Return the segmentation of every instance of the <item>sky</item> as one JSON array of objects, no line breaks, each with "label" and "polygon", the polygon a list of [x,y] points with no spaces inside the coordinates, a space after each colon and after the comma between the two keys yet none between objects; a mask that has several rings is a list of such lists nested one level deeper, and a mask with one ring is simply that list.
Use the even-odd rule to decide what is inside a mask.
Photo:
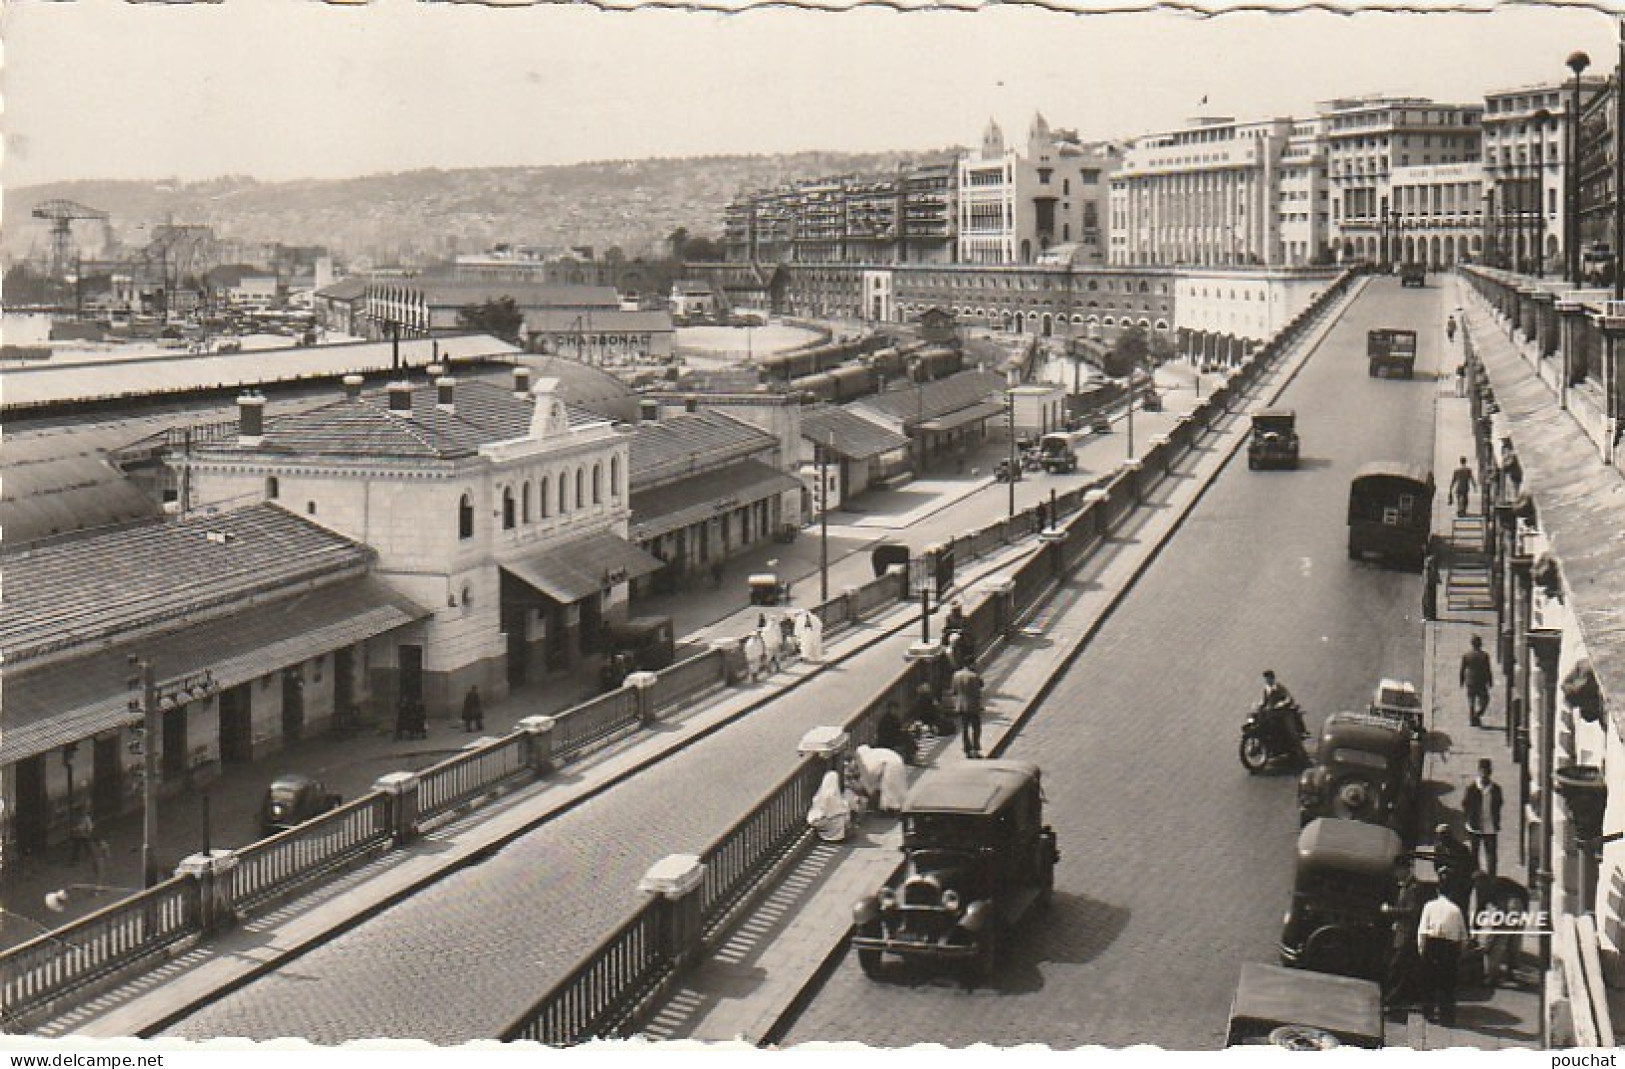
[{"label": "sky", "polygon": [[1611,17],[1579,4],[1501,6],[1477,0],[1478,13],[1293,12],[1068,14],[1029,6],[950,11],[760,9],[740,12],[373,0],[370,4],[280,0],[228,0],[212,4],[127,3],[122,0],[7,0],[3,17],[4,156],[0,180],[7,188],[79,178],[188,179],[241,174],[268,181],[443,168],[806,150],[927,150],[976,142],[990,116],[1021,137],[1034,111],[1086,138],[1124,137],[1178,126],[1198,114],[1251,118],[1309,114],[1318,100],[1380,92],[1473,103],[1491,90],[1568,78],[1565,57],[1584,49],[1598,72],[1614,64],[1618,42]]}]

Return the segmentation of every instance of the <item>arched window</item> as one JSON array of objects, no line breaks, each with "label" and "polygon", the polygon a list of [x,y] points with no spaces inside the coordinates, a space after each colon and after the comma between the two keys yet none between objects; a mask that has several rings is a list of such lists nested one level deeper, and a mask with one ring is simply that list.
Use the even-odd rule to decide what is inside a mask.
[{"label": "arched window", "polygon": [[567,472],[560,472],[557,481],[557,490],[558,510],[561,515],[565,514],[568,510]]},{"label": "arched window", "polygon": [[612,456],[610,463],[610,492],[612,499],[620,497],[620,471],[619,460],[618,456]]},{"label": "arched window", "polygon": [[578,467],[575,472],[575,508],[579,509],[585,506],[585,469]]},{"label": "arched window", "polygon": [[532,483],[528,480],[522,485],[521,508],[521,522],[528,524],[532,521]]},{"label": "arched window", "polygon": [[458,513],[458,538],[464,540],[472,538],[474,533],[474,511],[473,504],[470,494],[464,493],[460,499]]},{"label": "arched window", "polygon": [[538,494],[539,516],[542,520],[551,516],[551,479],[544,474],[538,480]]},{"label": "arched window", "polygon": [[504,487],[502,494],[502,526],[504,530],[512,530],[516,524],[516,505],[512,487]]},{"label": "arched window", "polygon": [[595,463],[592,470],[592,500],[595,505],[602,503],[602,467],[601,463]]}]

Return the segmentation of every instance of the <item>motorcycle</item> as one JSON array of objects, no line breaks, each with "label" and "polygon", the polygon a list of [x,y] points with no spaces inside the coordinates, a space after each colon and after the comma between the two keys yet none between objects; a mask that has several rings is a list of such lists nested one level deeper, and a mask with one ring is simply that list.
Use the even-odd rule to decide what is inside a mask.
[{"label": "motorcycle", "polygon": [[1278,711],[1267,714],[1261,706],[1253,708],[1242,727],[1242,734],[1239,750],[1240,761],[1249,773],[1256,774],[1277,762],[1289,762],[1297,768],[1309,765],[1309,757],[1304,744],[1309,736],[1304,729],[1301,709],[1295,703]]}]

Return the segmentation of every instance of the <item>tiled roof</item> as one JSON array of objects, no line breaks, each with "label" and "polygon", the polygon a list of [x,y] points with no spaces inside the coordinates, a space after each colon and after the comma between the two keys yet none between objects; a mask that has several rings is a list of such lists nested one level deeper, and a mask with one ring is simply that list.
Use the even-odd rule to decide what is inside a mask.
[{"label": "tiled roof", "polygon": [[901,421],[908,427],[920,422],[939,418],[1002,396],[1007,384],[1004,377],[994,372],[976,371],[963,371],[944,379],[918,386],[883,393],[854,403],[852,407],[871,410]]},{"label": "tiled roof", "polygon": [[[267,421],[260,445],[242,446],[230,441],[198,449],[200,456],[218,452],[393,459],[449,459],[474,455],[482,445],[522,438],[530,432],[534,403],[488,381],[457,381],[451,412],[437,406],[437,387],[419,382],[412,387],[412,416],[390,412],[387,389],[364,393],[357,400],[339,399],[325,405]],[[605,422],[599,415],[567,405],[571,426]]]},{"label": "tiled roof", "polygon": [[803,414],[801,435],[803,439],[820,444],[828,445],[837,455],[853,459],[867,459],[908,447],[909,439],[853,412],[838,406],[805,410]]},{"label": "tiled roof", "polygon": [[98,642],[137,628],[198,612],[202,608],[330,572],[360,568],[373,556],[368,548],[326,530],[273,504],[261,504],[212,515],[202,514],[70,539],[0,557],[6,579],[0,606],[0,650],[10,664],[55,650]]},{"label": "tiled roof", "polygon": [[658,421],[640,423],[635,429],[630,448],[630,478],[633,489],[679,475],[694,473],[777,446],[778,439],[756,427],[715,410],[703,409],[695,412],[663,414]]},{"label": "tiled roof", "polygon": [[8,764],[130,723],[127,657],[135,656],[153,663],[158,685],[208,670],[218,687],[228,688],[427,617],[430,612],[396,593],[375,577],[362,575],[320,583],[308,589],[301,583],[231,615],[229,628],[218,619],[181,622],[178,628],[90,647],[68,661],[8,672],[5,679],[5,730],[0,740],[0,764]]},{"label": "tiled roof", "polygon": [[802,486],[799,480],[755,459],[744,459],[728,465],[642,491],[634,491],[630,498],[631,516],[630,531],[634,539],[645,540],[715,516],[719,505],[735,509]]}]

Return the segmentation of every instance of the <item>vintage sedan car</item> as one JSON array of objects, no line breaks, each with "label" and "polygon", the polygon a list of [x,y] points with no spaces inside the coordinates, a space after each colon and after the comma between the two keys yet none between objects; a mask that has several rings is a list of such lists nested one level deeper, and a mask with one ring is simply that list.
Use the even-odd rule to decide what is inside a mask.
[{"label": "vintage sedan car", "polygon": [[909,792],[903,807],[903,847],[907,860],[899,875],[881,889],[855,903],[851,944],[866,975],[880,977],[885,954],[895,955],[907,961],[954,962],[971,966],[976,977],[985,979],[994,970],[1002,937],[1029,911],[1049,901],[1058,854],[1056,833],[1043,822],[1040,769],[1030,762],[1000,759],[975,761],[926,772]]},{"label": "vintage sedan car", "polygon": [[1343,1045],[1375,1050],[1383,1047],[1384,1033],[1381,986],[1368,980],[1252,962],[1244,964],[1232,1003],[1226,1036],[1226,1047],[1268,1045],[1299,1050],[1329,1049]]},{"label": "vintage sedan car", "polygon": [[1423,766],[1423,746],[1407,718],[1369,710],[1357,712],[1335,712],[1324,722],[1314,764],[1303,772],[1297,785],[1301,825],[1322,817],[1344,818],[1385,826],[1411,841],[1414,837]]},{"label": "vintage sedan car", "polygon": [[1298,467],[1300,443],[1295,427],[1295,411],[1287,408],[1264,408],[1252,414],[1251,434],[1248,445],[1248,464],[1251,471],[1266,468],[1285,468],[1294,469]]},{"label": "vintage sedan car", "polygon": [[1405,850],[1398,833],[1371,823],[1323,816],[1308,823],[1299,834],[1295,860],[1293,890],[1279,945],[1281,961],[1286,966],[1380,981],[1391,942],[1393,919],[1389,911],[1398,896],[1397,865]]},{"label": "vintage sedan car", "polygon": [[268,788],[261,805],[261,834],[268,836],[297,826],[338,806],[343,801],[339,794],[327,791],[321,782],[310,776],[300,773],[285,773],[275,778]]}]

